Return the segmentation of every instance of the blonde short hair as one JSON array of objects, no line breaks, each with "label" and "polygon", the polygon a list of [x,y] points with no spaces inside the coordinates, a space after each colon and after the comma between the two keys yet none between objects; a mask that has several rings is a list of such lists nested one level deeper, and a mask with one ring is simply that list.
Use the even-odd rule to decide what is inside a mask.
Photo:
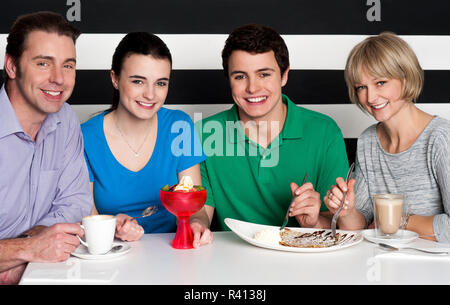
[{"label": "blonde short hair", "polygon": [[367,38],[355,46],[352,50],[347,60],[345,71],[345,79],[348,89],[350,100],[362,109],[364,109],[361,105],[358,98],[355,86],[361,82],[362,68],[367,73],[374,77],[402,80],[403,85],[401,99],[415,101],[419,96],[423,86],[424,77],[424,73],[415,54],[409,45],[394,33],[384,32],[379,35]]}]

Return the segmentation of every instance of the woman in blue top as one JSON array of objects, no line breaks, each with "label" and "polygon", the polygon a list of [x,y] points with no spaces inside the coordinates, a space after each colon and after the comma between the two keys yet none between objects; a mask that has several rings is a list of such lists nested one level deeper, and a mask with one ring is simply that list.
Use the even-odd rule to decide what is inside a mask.
[{"label": "woman in blue top", "polygon": [[[170,52],[164,42],[155,35],[143,32],[134,32],[126,35],[115,50],[110,74],[114,90],[112,108],[92,118],[81,126],[84,138],[85,155],[89,170],[95,204],[93,213],[117,215],[116,237],[129,241],[139,239],[144,233],[161,232],[174,232],[176,228],[176,218],[161,205],[159,194],[161,187],[176,184],[184,176],[191,176],[195,184],[201,185],[199,163],[207,158],[202,151],[200,142],[195,132],[192,121],[188,115],[181,111],[162,108],[168,92],[172,61]],[[198,219],[205,213],[203,209],[191,218],[191,225],[194,232],[194,246],[211,242],[213,237],[209,230],[201,231],[204,226]],[[157,212],[151,216],[134,220],[130,218],[140,215],[144,209],[152,205],[157,206]]]}]

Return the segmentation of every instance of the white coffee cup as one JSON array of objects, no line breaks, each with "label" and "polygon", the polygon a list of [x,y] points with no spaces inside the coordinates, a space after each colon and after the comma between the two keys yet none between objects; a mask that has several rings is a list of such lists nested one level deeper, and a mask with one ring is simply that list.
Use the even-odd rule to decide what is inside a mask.
[{"label": "white coffee cup", "polygon": [[115,216],[109,215],[91,215],[83,218],[81,227],[85,230],[85,241],[78,237],[81,243],[88,248],[89,253],[95,255],[104,254],[111,250],[113,243],[115,233],[116,225],[116,220]]}]

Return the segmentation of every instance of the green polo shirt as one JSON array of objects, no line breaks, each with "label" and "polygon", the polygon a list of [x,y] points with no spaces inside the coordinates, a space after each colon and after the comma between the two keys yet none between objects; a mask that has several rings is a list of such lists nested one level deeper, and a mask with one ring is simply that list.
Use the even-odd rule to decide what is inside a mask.
[{"label": "green polo shirt", "polygon": [[[288,206],[292,198],[290,183],[295,182],[300,186],[306,171],[308,175],[307,181],[312,183],[316,191],[320,193],[322,199],[338,177],[345,177],[348,167],[348,162],[345,145],[341,131],[335,122],[326,115],[297,106],[283,94],[283,101],[287,106],[287,117],[279,135],[266,149],[248,139],[238,121],[238,110],[236,105],[227,110],[197,122],[196,127],[200,134],[204,151],[209,158],[201,164],[202,184],[206,187],[208,195],[206,204],[215,208],[214,223],[218,230],[230,230],[223,221],[227,217],[260,224],[281,225]],[[296,219],[291,217],[289,226],[298,226]],[[326,210],[324,203],[320,210]]]}]

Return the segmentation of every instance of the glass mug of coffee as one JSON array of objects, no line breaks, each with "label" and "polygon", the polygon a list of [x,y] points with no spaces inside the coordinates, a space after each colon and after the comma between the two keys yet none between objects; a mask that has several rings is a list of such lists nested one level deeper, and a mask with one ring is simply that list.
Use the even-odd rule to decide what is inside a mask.
[{"label": "glass mug of coffee", "polygon": [[373,199],[374,211],[375,226],[376,232],[377,237],[384,237],[388,238],[393,237],[401,237],[402,230],[399,233],[399,229],[403,229],[403,223],[405,218],[407,214],[407,207],[405,201],[405,194],[376,194]]}]

